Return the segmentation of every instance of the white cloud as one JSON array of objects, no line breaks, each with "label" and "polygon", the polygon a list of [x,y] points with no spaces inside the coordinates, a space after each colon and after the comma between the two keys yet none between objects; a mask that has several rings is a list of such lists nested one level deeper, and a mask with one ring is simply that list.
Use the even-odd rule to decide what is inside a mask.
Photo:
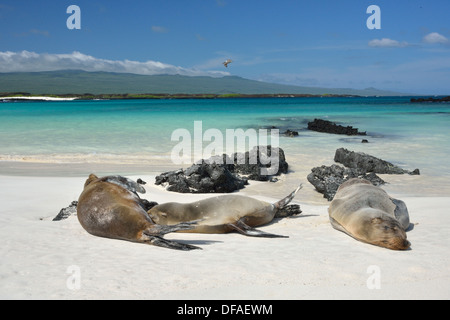
[{"label": "white cloud", "polygon": [[31,34],[44,36],[49,38],[50,34],[47,30],[32,29],[28,32]]},{"label": "white cloud", "polygon": [[162,26],[152,26],[151,28],[153,32],[158,33],[168,33],[169,31],[168,29]]},{"label": "white cloud", "polygon": [[424,42],[429,43],[439,43],[444,44],[449,43],[449,39],[448,39],[444,36],[438,33],[434,32],[426,35],[423,39]]},{"label": "white cloud", "polygon": [[74,70],[116,72],[121,73],[131,73],[145,75],[170,74],[175,74],[191,76],[214,76],[219,77],[229,75],[228,72],[209,70],[200,70],[192,68],[185,68],[150,60],[145,62],[126,60],[110,60],[98,58],[78,52],[74,52],[67,54],[55,54],[43,53],[41,54],[24,50],[20,52],[0,52],[0,72],[29,72],[48,71],[65,70],[70,69]]},{"label": "white cloud", "polygon": [[385,48],[394,47],[404,47],[408,46],[408,43],[406,42],[399,42],[399,41],[387,38],[383,38],[381,39],[376,39],[372,40],[368,43],[370,47],[387,47]]}]

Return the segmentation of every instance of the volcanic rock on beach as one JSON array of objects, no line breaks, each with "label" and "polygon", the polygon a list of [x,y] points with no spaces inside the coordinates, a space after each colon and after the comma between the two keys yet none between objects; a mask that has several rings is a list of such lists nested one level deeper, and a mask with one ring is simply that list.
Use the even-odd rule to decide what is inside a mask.
[{"label": "volcanic rock on beach", "polygon": [[182,193],[229,193],[244,188],[245,185],[248,184],[247,180],[240,177],[230,172],[225,165],[215,164],[216,163],[210,164],[204,161],[199,164],[195,164],[185,170],[180,169],[180,170],[163,173],[155,178],[155,185],[160,185],[167,186],[167,190]]},{"label": "volcanic rock on beach", "polygon": [[[281,148],[277,148],[269,146],[265,147],[256,146],[251,150],[244,153],[235,153],[230,156],[224,154],[221,156],[215,156],[195,164],[185,170],[181,169],[164,173],[156,177],[155,184],[166,186],[167,190],[183,193],[228,193],[243,188],[248,184],[248,180],[265,181],[269,181],[275,176],[288,172],[288,164],[286,161],[284,152]],[[272,162],[276,159],[278,164]],[[271,172],[270,168],[275,170]]]},{"label": "volcanic rock on beach", "polygon": [[359,132],[357,128],[353,128],[352,126],[342,126],[327,120],[318,119],[314,119],[314,121],[308,123],[308,129],[311,130],[319,132],[330,133],[334,134],[357,135],[366,135],[366,132]]},{"label": "volcanic rock on beach", "polygon": [[416,169],[412,172],[401,168],[389,162],[361,152],[356,152],[350,151],[344,148],[337,149],[335,154],[334,161],[342,164],[347,167],[352,168],[356,168],[362,170],[366,172],[372,172],[382,174],[402,174],[407,173],[413,175],[420,175],[419,169]]},{"label": "volcanic rock on beach", "polygon": [[386,183],[375,173],[382,174],[403,174],[407,173],[411,175],[420,175],[419,168],[411,172],[398,167],[389,162],[380,159],[367,154],[350,151],[344,148],[340,148],[336,150],[334,161],[343,164],[347,168],[337,165],[316,167],[310,170],[313,171],[307,176],[307,180],[315,187],[318,192],[322,193],[327,200],[331,201],[340,185],[344,182],[352,178],[362,178],[368,180],[375,186],[381,185]]},{"label": "volcanic rock on beach", "polygon": [[370,181],[374,186],[385,184],[385,181],[374,173],[368,173],[361,169],[345,168],[335,164],[334,165],[317,167],[311,169],[312,172],[307,176],[307,180],[315,187],[318,192],[322,193],[327,200],[331,201],[334,197],[340,185],[344,182],[352,178],[362,178]]},{"label": "volcanic rock on beach", "polygon": [[72,202],[68,207],[62,208],[58,214],[54,217],[52,221],[58,221],[63,220],[67,218],[73,214],[76,213],[77,209],[78,201],[72,201]]},{"label": "volcanic rock on beach", "polygon": [[[283,148],[273,147],[269,146],[265,147],[257,146],[251,150],[244,153],[236,153],[232,154],[233,164],[229,167],[232,172],[245,176],[248,180],[267,181],[273,176],[277,176],[284,173],[284,174],[288,172],[288,165]],[[264,171],[270,169],[272,165],[276,171],[264,174]],[[275,160],[278,161],[278,165],[277,165],[271,161]]]}]

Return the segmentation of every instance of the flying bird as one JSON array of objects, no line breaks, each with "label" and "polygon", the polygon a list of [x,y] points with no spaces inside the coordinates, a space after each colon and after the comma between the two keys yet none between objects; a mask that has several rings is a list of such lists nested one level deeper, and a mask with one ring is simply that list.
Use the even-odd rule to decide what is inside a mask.
[{"label": "flying bird", "polygon": [[226,67],[228,67],[228,64],[234,61],[230,60],[232,59],[227,59],[224,63],[223,61],[223,65]]}]

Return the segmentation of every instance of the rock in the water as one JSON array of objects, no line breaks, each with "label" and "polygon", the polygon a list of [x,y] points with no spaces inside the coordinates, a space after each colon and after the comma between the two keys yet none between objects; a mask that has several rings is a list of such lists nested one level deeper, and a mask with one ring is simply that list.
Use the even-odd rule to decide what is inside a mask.
[{"label": "rock in the water", "polygon": [[450,102],[450,96],[445,96],[447,97],[437,98],[430,97],[428,98],[411,98],[410,101],[413,102]]},{"label": "rock in the water", "polygon": [[295,137],[299,135],[298,131],[294,131],[289,129],[287,130],[283,133],[283,134],[288,137]]},{"label": "rock in the water", "polygon": [[330,133],[334,134],[357,135],[366,135],[366,132],[359,132],[357,128],[353,128],[352,126],[342,126],[327,120],[318,119],[314,119],[314,121],[308,123],[308,129],[311,130],[319,132]]},{"label": "rock in the water", "polygon": [[350,151],[344,148],[337,149],[335,154],[334,161],[342,164],[347,167],[352,168],[356,168],[362,170],[366,172],[370,172],[382,174],[402,174],[406,173],[414,175],[415,174],[420,174],[418,168],[411,172],[394,165],[389,162],[361,152],[356,152]]},{"label": "rock in the water", "polygon": [[73,201],[68,207],[64,208],[62,208],[58,214],[54,217],[52,221],[58,221],[66,219],[71,215],[75,213],[76,214],[78,201]]},{"label": "rock in the water", "polygon": [[338,165],[332,164],[334,165],[317,167],[311,169],[312,172],[307,176],[307,180],[315,187],[318,192],[322,193],[327,200],[331,201],[334,197],[340,185],[344,182],[352,178],[363,178],[370,181],[372,184],[377,186],[386,183],[374,173],[367,173],[362,170],[342,167]]}]

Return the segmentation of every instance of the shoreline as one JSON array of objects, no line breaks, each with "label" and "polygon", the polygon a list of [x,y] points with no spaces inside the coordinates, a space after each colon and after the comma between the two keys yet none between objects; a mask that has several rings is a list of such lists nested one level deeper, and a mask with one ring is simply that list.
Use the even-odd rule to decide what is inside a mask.
[{"label": "shoreline", "polygon": [[[188,168],[190,165],[177,165],[161,161],[152,164],[144,163],[137,164],[121,163],[86,162],[82,163],[59,163],[55,162],[47,163],[28,161],[0,161],[0,176],[20,179],[25,178],[69,178],[86,179],[91,172],[98,176],[119,175],[130,177],[150,176],[154,179],[146,182],[153,186],[156,176],[165,172]],[[300,182],[304,185],[300,196],[303,202],[313,205],[326,205],[330,203],[315,188],[307,179],[307,176],[315,165],[306,159],[305,163],[299,163],[288,159],[289,165],[288,173],[277,176],[278,182],[262,182],[249,180],[250,185],[234,192],[252,195],[269,195],[275,198],[282,197],[292,191]],[[421,175],[393,174],[377,174],[387,183],[382,188],[395,197],[444,197],[450,194],[450,187],[447,176],[428,175],[426,168],[423,168]],[[184,195],[182,193],[170,192],[174,198]],[[330,165],[335,162],[329,161],[324,165]]]},{"label": "shoreline", "polygon": [[[310,94],[306,93],[298,94],[285,93],[261,94],[225,93],[226,94],[204,93],[128,93],[120,93],[92,94],[88,93],[84,94],[40,94],[35,95],[27,92],[14,93],[5,92],[7,93],[0,93],[0,101],[19,101],[23,100],[36,101],[66,101],[89,100],[128,100],[151,99],[224,99],[247,98],[343,98],[380,97],[375,95],[371,96],[363,96],[351,94]],[[439,102],[448,102],[448,95],[442,95],[434,96],[426,95],[401,95],[396,97],[405,97],[405,100],[412,103]]]},{"label": "shoreline", "polygon": [[26,93],[23,95],[10,96],[8,93],[4,96],[0,95],[0,100],[13,101],[29,100],[30,101],[71,101],[94,100],[133,100],[150,99],[154,100],[173,99],[225,99],[248,98],[319,98],[354,97],[360,97],[356,95],[336,94],[287,94],[283,93],[271,94],[241,94],[237,93],[221,94],[185,94],[181,93],[173,94],[157,93],[135,94],[119,94],[82,94],[84,95],[64,94],[56,95],[52,94],[51,96],[41,95],[36,96]]},{"label": "shoreline", "polygon": [[72,101],[78,99],[78,97],[60,97],[40,96],[18,96],[8,97],[10,96],[2,97],[0,95],[0,100],[14,101],[18,100],[18,101],[22,100],[41,101]]}]

